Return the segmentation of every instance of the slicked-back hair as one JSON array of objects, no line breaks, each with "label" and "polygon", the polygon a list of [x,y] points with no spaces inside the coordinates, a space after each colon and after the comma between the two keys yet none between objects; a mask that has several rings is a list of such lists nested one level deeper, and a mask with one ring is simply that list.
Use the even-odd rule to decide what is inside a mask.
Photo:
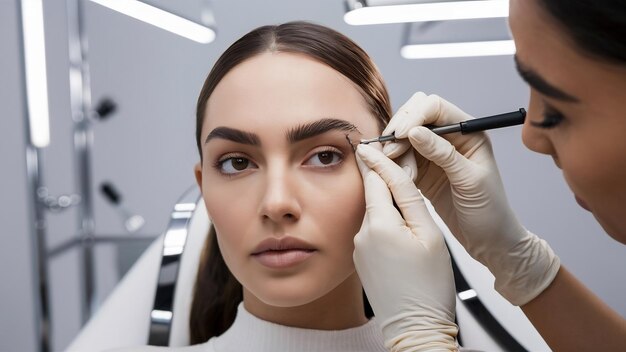
[{"label": "slicked-back hair", "polygon": [[[371,113],[377,121],[382,131],[391,117],[391,107],[387,90],[379,71],[365,51],[347,37],[336,31],[326,27],[306,22],[290,22],[280,25],[259,27],[246,34],[229,47],[218,59],[209,74],[203,86],[198,99],[196,113],[196,136],[198,150],[202,161],[202,146],[201,135],[207,106],[210,96],[223,77],[236,66],[246,60],[265,52],[282,52],[303,54],[332,68],[352,81],[365,99]],[[212,225],[202,252],[195,284],[190,315],[190,344],[202,343],[215,336],[219,336],[231,326],[235,318],[237,307],[242,300],[242,287],[229,270],[220,252],[214,227]],[[363,292],[365,315],[369,318],[373,316],[373,312]]]}]

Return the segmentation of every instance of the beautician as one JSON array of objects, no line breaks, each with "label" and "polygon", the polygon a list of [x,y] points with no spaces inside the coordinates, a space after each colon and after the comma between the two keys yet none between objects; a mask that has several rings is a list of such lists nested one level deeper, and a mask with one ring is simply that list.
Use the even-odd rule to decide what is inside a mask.
[{"label": "beautician", "polygon": [[[355,238],[354,258],[358,272],[384,333],[387,347],[393,350],[455,350],[457,329],[454,323],[454,286],[449,258],[440,232],[427,212],[422,195],[428,198],[451,231],[472,257],[486,266],[495,275],[495,289],[512,304],[519,306],[551,348],[556,351],[616,351],[626,349],[626,320],[613,311],[561,265],[559,259],[546,242],[524,228],[509,206],[486,133],[436,135],[422,125],[445,125],[470,119],[469,115],[439,97],[417,93],[396,113],[382,135],[394,133],[398,142],[385,144],[382,153],[373,146],[359,145],[357,154],[366,190],[367,214],[362,228]],[[552,156],[579,204],[591,212],[607,234],[622,244],[626,244],[626,55],[626,3],[622,0],[586,1],[558,0],[511,0],[509,22],[517,50],[515,60],[520,74],[532,91],[521,139],[530,150]],[[402,169],[391,161],[407,151],[415,151],[418,168],[415,184]],[[392,194],[401,211],[396,211],[391,200]]]}]

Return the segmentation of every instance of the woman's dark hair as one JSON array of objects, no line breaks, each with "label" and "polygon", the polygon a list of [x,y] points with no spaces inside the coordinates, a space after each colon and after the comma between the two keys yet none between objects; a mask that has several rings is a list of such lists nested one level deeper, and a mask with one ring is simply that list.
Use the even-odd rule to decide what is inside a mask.
[{"label": "woman's dark hair", "polygon": [[600,59],[619,64],[626,64],[626,1],[622,0],[540,0],[539,2],[549,15],[556,19],[576,45],[589,55]]},{"label": "woman's dark hair", "polygon": [[[378,70],[368,55],[360,47],[347,37],[329,28],[306,22],[290,22],[275,26],[264,26],[253,30],[235,42],[222,54],[213,67],[203,86],[198,99],[196,114],[196,135],[198,150],[202,160],[202,148],[201,133],[209,98],[221,79],[233,68],[244,61],[264,52],[277,52],[300,53],[327,65],[351,80],[359,90],[368,105],[370,111],[377,120],[382,131],[391,117],[391,108],[388,93]],[[224,261],[219,249],[215,230],[212,225],[201,256],[194,290],[190,316],[190,344],[202,343],[214,336],[219,336],[231,326],[235,318],[237,307],[242,300],[242,287],[229,270]],[[364,294],[364,305],[365,313],[368,318],[374,315]]]},{"label": "woman's dark hair", "polygon": [[204,83],[198,99],[196,113],[196,139],[199,152],[202,158],[201,139],[201,134],[206,107],[210,96],[220,81],[229,71],[242,62],[263,52],[275,52],[298,53],[304,54],[325,64],[347,77],[360,89],[372,113],[379,121],[380,127],[384,128],[391,117],[391,107],[388,94],[380,73],[366,52],[350,39],[338,32],[326,27],[306,22],[291,22],[280,25],[260,27],[251,31],[232,44],[218,59]]}]

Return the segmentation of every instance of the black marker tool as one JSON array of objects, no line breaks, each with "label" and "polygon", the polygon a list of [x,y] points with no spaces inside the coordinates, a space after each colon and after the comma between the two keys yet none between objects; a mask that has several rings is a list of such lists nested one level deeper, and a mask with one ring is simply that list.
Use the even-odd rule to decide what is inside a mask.
[{"label": "black marker tool", "polygon": [[[506,127],[523,124],[526,116],[526,112],[524,108],[521,108],[517,111],[480,118],[473,119],[445,126],[427,126],[430,130],[439,135],[458,132],[465,134],[493,129]],[[362,139],[359,144],[367,144],[377,142],[395,141],[396,139],[392,133],[391,135],[385,135],[371,139]]]}]

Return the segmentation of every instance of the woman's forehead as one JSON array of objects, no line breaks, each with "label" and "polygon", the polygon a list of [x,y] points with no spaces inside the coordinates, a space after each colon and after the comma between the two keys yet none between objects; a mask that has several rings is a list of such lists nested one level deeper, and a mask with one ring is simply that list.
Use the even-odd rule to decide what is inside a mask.
[{"label": "woman's forehead", "polygon": [[[267,52],[251,58],[236,66],[226,74],[216,87],[209,100],[209,105],[218,108],[244,108],[252,104],[256,107],[270,105],[288,106],[290,102],[304,104],[303,108],[311,104],[320,103],[337,105],[339,109],[347,104],[367,106],[365,101],[356,85],[336,70],[322,63],[302,54]],[[246,102],[235,106],[230,105],[232,99],[240,99]]]},{"label": "woman's forehead", "polygon": [[209,99],[205,112],[204,135],[217,126],[227,125],[237,128],[245,127],[249,130],[271,124],[282,129],[323,118],[335,118],[348,121],[360,128],[368,129],[368,125],[377,128],[377,123],[358,87],[347,78],[327,65],[301,54],[268,52],[255,56],[233,68],[216,87]]}]

